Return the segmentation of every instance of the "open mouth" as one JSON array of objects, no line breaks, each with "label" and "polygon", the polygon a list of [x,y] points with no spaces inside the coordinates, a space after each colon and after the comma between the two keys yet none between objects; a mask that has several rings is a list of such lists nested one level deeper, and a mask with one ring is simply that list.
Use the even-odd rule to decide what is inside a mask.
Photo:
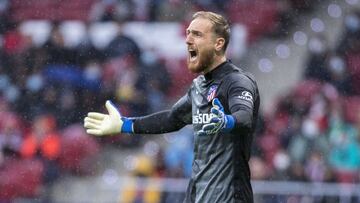
[{"label": "open mouth", "polygon": [[197,58],[197,52],[194,50],[189,50],[190,57],[190,61],[195,61]]}]

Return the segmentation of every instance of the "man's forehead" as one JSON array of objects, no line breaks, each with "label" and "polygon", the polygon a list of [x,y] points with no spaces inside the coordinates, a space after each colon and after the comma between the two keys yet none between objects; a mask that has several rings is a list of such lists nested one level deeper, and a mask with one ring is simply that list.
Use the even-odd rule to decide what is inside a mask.
[{"label": "man's forehead", "polygon": [[212,22],[211,24],[210,20],[203,18],[197,18],[193,20],[192,20],[187,29],[187,30],[192,31],[196,31],[207,32],[211,31],[212,26]]}]

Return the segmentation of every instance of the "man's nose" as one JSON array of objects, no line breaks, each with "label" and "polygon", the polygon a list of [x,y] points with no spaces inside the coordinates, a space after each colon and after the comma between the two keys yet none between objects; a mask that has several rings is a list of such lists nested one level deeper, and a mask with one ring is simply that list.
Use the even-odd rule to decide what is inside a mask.
[{"label": "man's nose", "polygon": [[191,36],[189,35],[187,35],[186,38],[186,44],[191,45],[193,42],[193,40]]}]

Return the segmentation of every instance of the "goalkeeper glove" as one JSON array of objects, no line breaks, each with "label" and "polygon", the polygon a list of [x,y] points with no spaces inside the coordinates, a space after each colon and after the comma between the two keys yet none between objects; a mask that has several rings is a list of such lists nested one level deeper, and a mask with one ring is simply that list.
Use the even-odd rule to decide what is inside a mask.
[{"label": "goalkeeper glove", "polygon": [[221,131],[222,132],[229,132],[234,128],[235,124],[235,120],[233,116],[231,115],[227,115],[224,113],[224,109],[221,103],[218,98],[216,98],[212,101],[212,105],[213,107],[211,109],[212,117],[209,124],[205,124],[202,128],[198,133],[199,136],[210,135],[215,134]]},{"label": "goalkeeper glove", "polygon": [[130,118],[122,117],[120,113],[112,102],[108,100],[105,105],[108,112],[108,114],[104,114],[95,112],[89,112],[87,116],[84,120],[84,126],[87,130],[85,131],[89,134],[98,136],[118,134],[119,133],[133,133],[133,122]]}]

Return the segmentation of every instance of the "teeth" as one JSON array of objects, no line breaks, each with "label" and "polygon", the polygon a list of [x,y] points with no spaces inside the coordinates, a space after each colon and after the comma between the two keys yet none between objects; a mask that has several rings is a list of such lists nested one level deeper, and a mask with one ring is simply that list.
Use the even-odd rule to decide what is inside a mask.
[{"label": "teeth", "polygon": [[197,56],[190,56],[190,61],[195,61],[197,58]]},{"label": "teeth", "polygon": [[188,47],[189,56],[189,60],[192,62],[196,61],[197,57],[197,54],[195,49],[189,48]]}]

